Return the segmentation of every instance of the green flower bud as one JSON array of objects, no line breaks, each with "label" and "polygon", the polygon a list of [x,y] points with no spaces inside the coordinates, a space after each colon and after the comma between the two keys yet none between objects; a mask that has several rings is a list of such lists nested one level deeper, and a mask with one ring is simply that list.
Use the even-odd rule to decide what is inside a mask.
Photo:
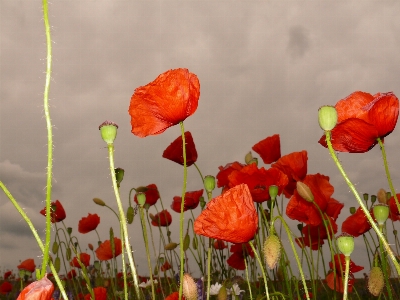
[{"label": "green flower bud", "polygon": [[255,166],[258,166],[258,158],[254,157],[248,162],[248,165],[253,164],[253,163],[257,165]]},{"label": "green flower bud", "polygon": [[352,215],[356,212],[356,208],[354,207],[350,207],[350,209],[349,210]]},{"label": "green flower bud", "polygon": [[297,226],[298,230],[301,232],[303,228],[303,224],[301,223],[300,222]]},{"label": "green flower bud", "polygon": [[203,210],[206,204],[205,200],[204,202],[204,198],[202,195],[199,199],[201,208]]},{"label": "green flower bud", "polygon": [[101,206],[105,206],[106,205],[104,201],[98,198],[93,198],[94,203]]},{"label": "green flower bud", "polygon": [[189,248],[190,244],[190,237],[187,233],[184,238],[183,245],[183,251],[185,251]]},{"label": "green flower bud", "polygon": [[318,116],[319,124],[322,129],[326,131],[330,131],[331,130],[336,126],[338,117],[337,114],[336,108],[332,106],[323,106],[319,108],[318,112]]},{"label": "green flower bud", "polygon": [[108,144],[113,144],[114,141],[117,135],[117,133],[118,125],[115,123],[111,121],[104,121],[99,127],[99,131],[100,129],[102,139]]},{"label": "green flower bud", "polygon": [[245,155],[245,162],[247,165],[250,164],[253,158],[251,151],[249,152]]},{"label": "green flower bud", "polygon": [[59,246],[57,242],[55,240],[52,246],[52,250],[53,254],[56,254],[58,252]]},{"label": "green flower bud", "polygon": [[376,220],[379,225],[383,225],[386,221],[389,215],[389,206],[385,204],[378,204],[373,207],[373,212]]},{"label": "green flower bud", "polygon": [[226,290],[225,284],[223,284],[220,289],[218,294],[217,297],[218,300],[224,300],[228,299],[227,288]]},{"label": "green flower bud", "polygon": [[386,204],[387,204],[392,195],[391,196],[391,192],[387,192],[386,195],[387,199]]},{"label": "green flower bud", "polygon": [[132,224],[134,217],[134,208],[131,206],[129,206],[127,210],[127,222],[128,224]]},{"label": "green flower bud", "polygon": [[345,233],[342,233],[337,239],[337,244],[340,251],[346,256],[350,256],[354,249],[354,237],[349,234]]},{"label": "green flower bud", "polygon": [[164,246],[164,249],[167,250],[173,250],[179,245],[176,243],[172,243],[174,242],[170,243]]},{"label": "green flower bud", "polygon": [[398,232],[397,230],[393,230],[393,234],[396,236]]},{"label": "green flower bud", "polygon": [[299,194],[302,198],[308,202],[312,202],[314,201],[314,197],[311,190],[305,183],[298,181],[297,180],[296,187],[296,188]]},{"label": "green flower bud", "polygon": [[101,265],[100,261],[96,260],[95,259],[94,264],[95,269],[99,271],[101,267]]},{"label": "green flower bud", "polygon": [[124,169],[120,168],[115,168],[114,170],[115,172],[116,180],[118,188],[120,187],[120,183],[121,183],[124,177]]},{"label": "green flower bud", "polygon": [[363,196],[364,201],[368,201],[369,195],[368,193],[364,193]]},{"label": "green flower bud", "polygon": [[194,250],[197,250],[198,246],[198,242],[197,237],[195,234],[192,240],[192,246]]},{"label": "green flower bud", "polygon": [[210,175],[206,175],[208,176],[205,176],[204,181],[204,185],[206,192],[212,192],[215,188],[215,177]]},{"label": "green flower bud", "polygon": [[142,208],[146,202],[146,194],[142,192],[140,192],[136,194],[138,202],[138,203]]},{"label": "green flower bud", "polygon": [[54,266],[57,273],[60,271],[60,258],[57,256],[55,259]]},{"label": "green flower bud", "polygon": [[277,195],[278,195],[278,186],[274,185],[270,185],[272,186],[269,186],[269,194],[272,200],[275,200]]},{"label": "green flower bud", "polygon": [[66,250],[66,257],[68,261],[71,259],[71,248],[68,247]]},{"label": "green flower bud", "polygon": [[67,227],[67,232],[70,236],[72,232],[72,227]]}]

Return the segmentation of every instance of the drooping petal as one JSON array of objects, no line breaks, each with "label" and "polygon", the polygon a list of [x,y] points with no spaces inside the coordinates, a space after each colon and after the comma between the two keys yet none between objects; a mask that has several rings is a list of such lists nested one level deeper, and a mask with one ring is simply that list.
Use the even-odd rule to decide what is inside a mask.
[{"label": "drooping petal", "polygon": [[[200,197],[201,197],[203,193],[203,188],[202,190],[187,192],[185,194],[184,207],[184,211],[191,210],[197,208],[198,205],[200,201]],[[174,196],[176,197],[173,197],[173,202],[171,205],[171,207],[175,212],[180,213],[181,209],[181,204],[182,198],[178,196]]]},{"label": "drooping petal", "polygon": [[371,229],[372,228],[370,223],[369,222],[362,209],[359,207],[354,214],[350,215],[342,224],[342,229],[341,227],[342,232],[348,233],[349,234],[355,237],[357,237],[365,233]]},{"label": "drooping petal", "polygon": [[374,96],[374,102],[373,106],[369,109],[368,114],[369,122],[375,126],[378,132],[378,136],[382,138],[386,136],[391,133],[394,129],[396,125],[398,119],[399,111],[399,101],[397,97],[392,93],[384,93],[382,94],[378,94]]},{"label": "drooping petal", "polygon": [[17,299],[18,300],[48,300],[52,299],[52,295],[54,290],[54,286],[52,282],[48,279],[47,280],[47,276],[44,276],[43,278],[32,283],[25,287],[19,295]]},{"label": "drooping petal", "polygon": [[[183,157],[183,147],[182,136],[180,136],[172,142],[164,151],[162,157],[166,158],[179,164],[182,165],[184,164]],[[186,151],[186,166],[190,166],[197,161],[198,156],[197,152],[192,135],[189,131],[184,133],[185,137]]]},{"label": "drooping petal", "polygon": [[265,164],[270,164],[278,160],[281,156],[280,137],[278,133],[274,135],[266,138],[262,140],[255,144],[252,148],[255,152],[259,154]]}]

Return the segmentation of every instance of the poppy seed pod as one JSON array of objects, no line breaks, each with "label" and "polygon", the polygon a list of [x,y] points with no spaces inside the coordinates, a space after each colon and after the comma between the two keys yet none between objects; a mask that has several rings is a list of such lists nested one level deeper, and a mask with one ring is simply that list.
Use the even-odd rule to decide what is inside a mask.
[{"label": "poppy seed pod", "polygon": [[215,188],[215,177],[211,175],[207,175],[206,177],[205,175],[204,182],[204,186],[206,191],[208,192],[212,192]]},{"label": "poppy seed pod", "polygon": [[351,215],[352,215],[356,212],[356,208],[354,207],[350,207],[350,209],[349,210]]},{"label": "poppy seed pod", "polygon": [[186,272],[183,276],[183,294],[187,300],[197,300],[198,293],[197,292],[197,286],[193,278],[187,273]]},{"label": "poppy seed pod", "polygon": [[373,267],[370,272],[368,279],[368,284],[367,284],[369,292],[373,295],[375,296],[379,296],[379,295],[383,289],[384,285],[384,276],[382,270],[378,267]]},{"label": "poppy seed pod", "polygon": [[267,266],[271,269],[275,269],[276,265],[279,260],[281,252],[281,243],[279,239],[275,234],[270,234],[266,239],[264,243],[263,250],[265,259]]},{"label": "poppy seed pod", "polygon": [[101,206],[105,206],[106,205],[104,201],[98,198],[93,198],[94,203]]},{"label": "poppy seed pod", "polygon": [[371,195],[371,202],[374,203],[376,202],[377,198],[377,196],[375,195]]},{"label": "poppy seed pod", "polygon": [[103,122],[99,127],[99,131],[100,129],[102,139],[108,144],[113,144],[114,141],[117,135],[117,132],[118,126],[116,123],[106,120],[108,121]]},{"label": "poppy seed pod", "polygon": [[311,190],[305,183],[298,181],[296,184],[296,188],[299,194],[302,198],[308,202],[312,202],[314,201],[314,197]]},{"label": "poppy seed pod", "polygon": [[124,169],[120,168],[116,168],[114,169],[116,178],[117,186],[120,187],[120,183],[123,181],[124,175]]},{"label": "poppy seed pod", "polygon": [[337,239],[337,244],[340,251],[346,256],[350,256],[354,249],[354,239],[352,235],[346,233],[342,233]]},{"label": "poppy seed pod", "polygon": [[276,200],[275,199],[278,194],[278,186],[274,185],[270,185],[272,186],[269,186],[269,194],[272,200]]},{"label": "poppy seed pod", "polygon": [[143,206],[146,202],[146,194],[142,192],[140,192],[136,194],[138,202],[138,203],[142,208]]},{"label": "poppy seed pod", "polygon": [[376,220],[379,225],[383,225],[386,221],[389,215],[389,206],[385,204],[378,204],[374,206],[373,209],[374,216]]},{"label": "poppy seed pod", "polygon": [[369,195],[368,193],[364,193],[363,196],[364,201],[368,201]]},{"label": "poppy seed pod", "polygon": [[330,131],[331,130],[336,126],[338,118],[338,115],[335,107],[331,106],[323,106],[319,108],[318,112],[318,116],[319,124],[322,129],[326,131]]}]

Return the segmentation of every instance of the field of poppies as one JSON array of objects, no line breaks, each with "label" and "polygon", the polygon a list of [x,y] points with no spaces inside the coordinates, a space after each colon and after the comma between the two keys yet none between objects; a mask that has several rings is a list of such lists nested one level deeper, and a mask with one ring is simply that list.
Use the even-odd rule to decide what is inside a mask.
[{"label": "field of poppies", "polygon": [[[29,218],[8,189],[0,182],[1,188],[30,227],[43,254],[41,261],[28,258],[16,265],[16,270],[3,270],[0,279],[0,299],[252,299],[400,299],[399,266],[398,256],[400,244],[395,224],[400,218],[400,194],[396,194],[390,174],[384,141],[395,128],[399,112],[399,100],[392,92],[373,94],[357,91],[332,105],[322,106],[316,115],[322,130],[319,143],[326,148],[355,198],[358,207],[348,207],[334,198],[334,189],[327,175],[307,173],[307,150],[281,154],[280,133],[265,138],[254,145],[241,161],[228,161],[214,174],[204,176],[196,164],[197,154],[195,142],[190,132],[185,130],[183,121],[196,112],[200,97],[200,79],[185,68],[165,71],[147,85],[136,88],[130,99],[129,111],[133,135],[144,137],[161,134],[171,126],[179,125],[182,133],[164,150],[163,157],[183,167],[182,193],[170,203],[163,202],[156,183],[130,189],[129,203],[122,203],[119,190],[124,178],[124,169],[114,167],[114,142],[117,136],[118,124],[107,120],[99,126],[101,137],[107,145],[111,179],[118,211],[114,210],[101,199],[95,197],[92,204],[102,206],[119,219],[120,227],[110,229],[108,240],[102,240],[96,230],[101,217],[90,213],[79,221],[77,229],[66,226],[64,222],[68,215],[60,200],[51,201],[51,184],[47,188],[46,207],[37,211],[44,216],[47,230],[45,243],[40,239]],[[380,146],[389,189],[376,191],[376,195],[361,194],[350,181],[335,152],[365,153],[376,146]],[[146,253],[148,272],[144,278],[136,270],[133,247],[130,243],[127,226],[140,221]],[[196,168],[203,184],[197,190],[186,191],[187,167]],[[369,264],[361,266],[353,252],[356,237],[364,242]],[[47,80],[44,101],[46,119],[51,129],[48,105],[48,91],[51,69],[51,49],[48,48]],[[52,134],[50,129],[48,155],[48,183],[51,183],[52,166]],[[179,222],[179,241],[171,238],[172,213]],[[98,236],[91,244],[81,245],[79,235],[94,232]],[[200,276],[196,279],[188,272],[188,257],[196,263]],[[46,1],[43,1],[47,43],[51,43]],[[336,223],[342,209],[350,209],[352,214],[341,224]],[[297,228],[288,226],[288,219],[298,222]],[[201,213],[195,216],[193,210],[200,205]],[[160,241],[159,250],[155,246],[154,240]],[[388,234],[393,231],[393,240],[389,241]]]}]

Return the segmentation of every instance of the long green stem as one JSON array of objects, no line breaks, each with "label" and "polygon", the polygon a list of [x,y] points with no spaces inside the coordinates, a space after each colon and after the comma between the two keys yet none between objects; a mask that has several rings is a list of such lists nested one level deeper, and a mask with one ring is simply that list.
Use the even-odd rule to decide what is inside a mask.
[{"label": "long green stem", "polygon": [[269,293],[268,289],[267,280],[263,266],[262,262],[254,246],[251,242],[248,242],[248,243],[252,249],[254,254],[255,255],[258,262],[260,266],[261,271],[263,276],[265,286],[266,294],[268,300],[270,299],[269,297]]},{"label": "long green stem", "polygon": [[183,122],[180,122],[181,131],[182,139],[183,159],[183,163],[184,171],[183,176],[182,197],[180,215],[180,279],[179,296],[179,300],[182,299],[183,286],[183,282],[184,260],[184,236],[183,238],[184,230],[184,202],[186,190],[187,176],[186,153],[186,146],[184,130],[184,126]]},{"label": "long green stem", "polygon": [[350,260],[350,256],[345,256],[345,276],[343,284],[344,285],[343,300],[347,300],[348,287],[349,271]]},{"label": "long green stem", "polygon": [[[130,246],[127,227],[127,223],[120,198],[119,191],[117,184],[115,172],[114,159],[114,144],[108,144],[108,150],[110,165],[110,170],[113,187],[116,199],[118,206],[120,218],[120,222],[122,227],[122,233],[121,231],[122,237],[120,238],[124,239],[125,246],[134,282],[135,291],[137,299],[141,299],[138,280],[136,268],[133,259],[132,250],[131,252]],[[126,276],[126,274],[123,275]]]},{"label": "long green stem", "polygon": [[336,165],[355,197],[367,218],[372,227],[378,236],[384,247],[391,259],[397,270],[398,274],[400,274],[400,266],[396,259],[394,254],[386,240],[376,224],[364,203],[357,191],[345,172],[340,163],[332,146],[331,139],[331,131],[325,131],[327,145],[332,158]]}]

